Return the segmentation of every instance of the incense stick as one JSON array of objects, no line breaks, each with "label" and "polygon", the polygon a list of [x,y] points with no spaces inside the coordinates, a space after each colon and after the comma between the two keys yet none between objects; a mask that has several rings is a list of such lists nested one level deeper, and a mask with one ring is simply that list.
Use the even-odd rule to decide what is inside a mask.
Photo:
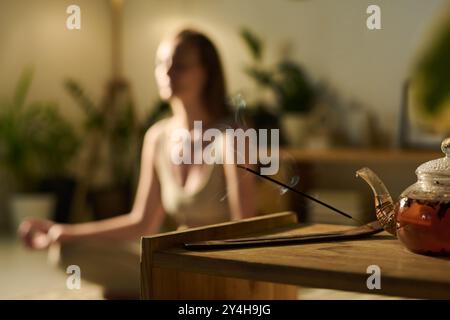
[{"label": "incense stick", "polygon": [[361,224],[363,224],[362,222],[348,214],[334,207],[303,192],[291,187],[268,176],[262,175],[259,173],[247,167],[238,165],[236,166],[258,176],[271,182],[288,189],[289,190],[302,196],[308,198],[308,199],[328,208],[329,209],[347,218],[355,221]]}]

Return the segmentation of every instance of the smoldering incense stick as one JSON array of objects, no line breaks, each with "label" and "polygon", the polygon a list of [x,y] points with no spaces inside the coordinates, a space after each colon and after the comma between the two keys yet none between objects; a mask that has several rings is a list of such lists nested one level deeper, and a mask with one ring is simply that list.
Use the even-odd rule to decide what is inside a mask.
[{"label": "smoldering incense stick", "polygon": [[340,210],[309,195],[305,193],[293,188],[270,177],[265,175],[261,175],[261,174],[247,167],[238,165],[236,166],[240,168],[244,169],[249,172],[278,185],[288,189],[289,190],[293,192],[301,195],[321,205],[326,207],[335,212],[345,217],[355,221],[361,224],[363,224],[362,222],[346,213]]}]

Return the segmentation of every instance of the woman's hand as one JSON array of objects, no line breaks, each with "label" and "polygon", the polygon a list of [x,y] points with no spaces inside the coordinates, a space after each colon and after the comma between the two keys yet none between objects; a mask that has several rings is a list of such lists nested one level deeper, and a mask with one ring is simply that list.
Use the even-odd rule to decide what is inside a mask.
[{"label": "woman's hand", "polygon": [[50,230],[54,230],[57,225],[52,221],[43,219],[27,218],[20,225],[18,231],[19,235],[26,247],[37,250],[43,250],[47,248],[53,241],[57,240],[54,234],[57,232],[49,232]]}]

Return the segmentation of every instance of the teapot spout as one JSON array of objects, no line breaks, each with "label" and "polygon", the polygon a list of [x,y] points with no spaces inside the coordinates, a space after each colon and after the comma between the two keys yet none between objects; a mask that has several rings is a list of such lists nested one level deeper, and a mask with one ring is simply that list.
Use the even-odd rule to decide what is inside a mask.
[{"label": "teapot spout", "polygon": [[356,172],[356,176],[360,177],[368,183],[372,190],[374,194],[375,198],[375,204],[376,216],[378,220],[385,230],[394,235],[396,235],[396,231],[397,227],[395,206],[391,196],[390,195],[384,184],[374,172],[366,167],[361,169]]}]

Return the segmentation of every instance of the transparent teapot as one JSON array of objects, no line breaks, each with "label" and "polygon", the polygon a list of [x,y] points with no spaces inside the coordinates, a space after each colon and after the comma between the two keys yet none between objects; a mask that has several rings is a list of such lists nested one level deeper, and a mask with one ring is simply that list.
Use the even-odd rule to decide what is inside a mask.
[{"label": "transparent teapot", "polygon": [[385,186],[375,173],[367,167],[357,171],[357,175],[365,180],[370,186],[374,192],[376,213],[377,218],[385,230],[394,235],[410,250],[417,253],[427,254],[450,255],[450,137],[442,142],[441,148],[445,155],[444,157],[424,163],[416,169],[417,181],[401,193],[398,203],[394,203]]}]

